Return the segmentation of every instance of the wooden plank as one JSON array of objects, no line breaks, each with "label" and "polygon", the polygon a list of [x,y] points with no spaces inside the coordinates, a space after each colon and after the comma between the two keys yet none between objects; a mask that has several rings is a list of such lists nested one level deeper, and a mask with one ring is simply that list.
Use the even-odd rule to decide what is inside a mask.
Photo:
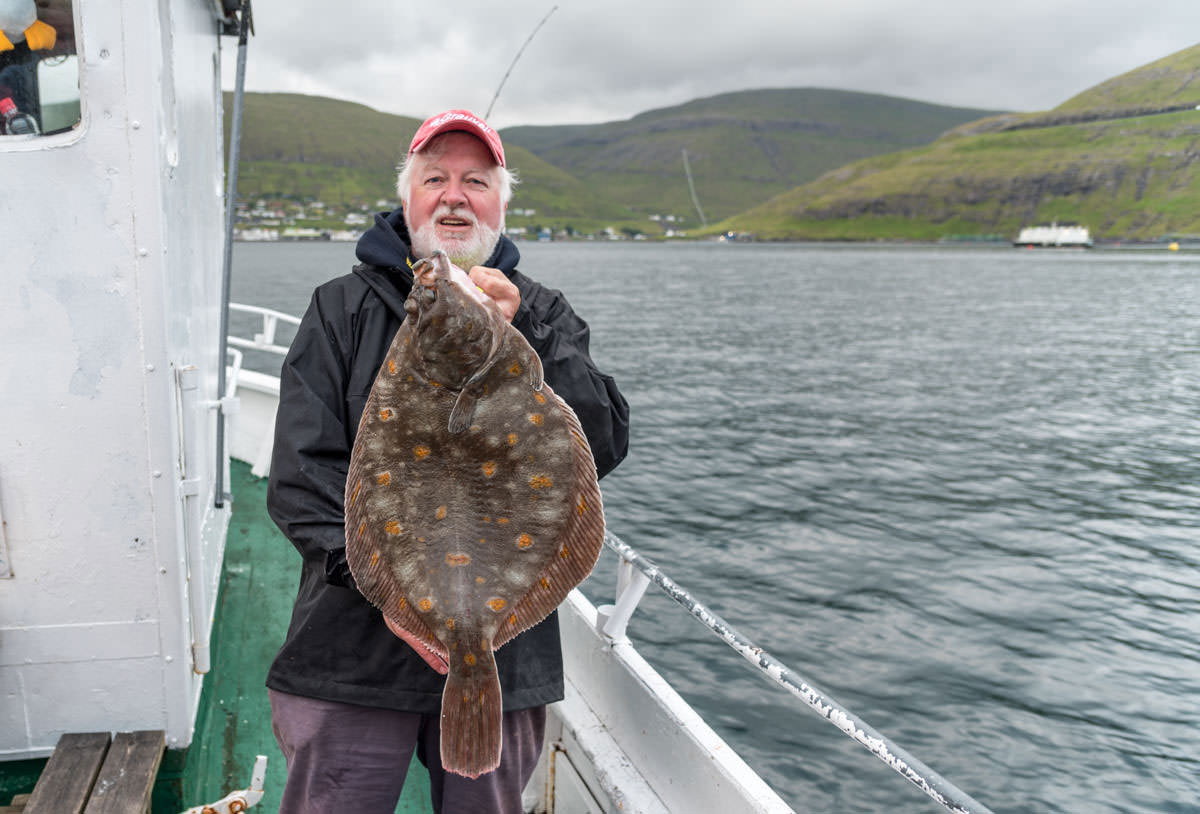
[{"label": "wooden plank", "polygon": [[165,747],[164,730],[152,730],[116,734],[97,779],[90,799],[84,814],[148,814],[152,790]]},{"label": "wooden plank", "polygon": [[8,806],[0,807],[0,814],[24,814],[25,807],[30,797],[30,794],[20,794],[13,796]]},{"label": "wooden plank", "polygon": [[108,732],[98,733],[68,733],[61,736],[35,787],[25,808],[24,814],[79,814],[83,811],[109,746],[110,736]]}]

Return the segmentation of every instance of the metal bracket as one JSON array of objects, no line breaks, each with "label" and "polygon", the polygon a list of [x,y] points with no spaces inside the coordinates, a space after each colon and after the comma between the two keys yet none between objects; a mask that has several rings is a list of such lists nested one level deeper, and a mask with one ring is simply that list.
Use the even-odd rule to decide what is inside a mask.
[{"label": "metal bracket", "polygon": [[618,641],[627,639],[626,630],[628,624],[651,580],[639,570],[635,569],[631,562],[622,558],[618,566],[618,579],[615,605],[604,605],[597,608],[596,629],[613,640]]},{"label": "metal bracket", "polygon": [[258,755],[254,764],[250,788],[233,792],[216,802],[187,809],[183,814],[237,814],[257,804],[264,795],[264,787],[267,757],[263,755]]}]

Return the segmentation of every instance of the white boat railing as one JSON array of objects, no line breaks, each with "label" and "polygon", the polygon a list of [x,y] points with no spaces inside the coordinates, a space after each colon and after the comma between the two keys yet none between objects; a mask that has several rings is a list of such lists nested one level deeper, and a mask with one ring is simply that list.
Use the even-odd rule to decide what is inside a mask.
[{"label": "white boat railing", "polygon": [[228,336],[228,343],[236,347],[269,352],[282,356],[286,355],[288,347],[277,343],[276,336],[279,323],[283,323],[298,326],[301,320],[293,315],[268,308],[237,303],[229,303],[229,309],[236,312],[256,315],[261,318],[262,330],[254,335],[253,340],[232,335]]},{"label": "white boat railing", "polygon": [[[620,557],[615,604],[597,607],[596,629],[617,642],[626,639],[626,628],[647,588],[653,583],[754,666],[769,680],[787,690],[947,810],[960,814],[993,814],[990,810],[874,729],[813,683],[772,656],[687,592],[642,555],[610,532],[606,532],[604,544]],[[260,316],[262,328],[252,340],[229,335],[228,343],[236,347],[264,351],[284,356],[289,348],[275,342],[279,322],[299,326],[300,318],[273,309],[230,302],[230,310]]]}]

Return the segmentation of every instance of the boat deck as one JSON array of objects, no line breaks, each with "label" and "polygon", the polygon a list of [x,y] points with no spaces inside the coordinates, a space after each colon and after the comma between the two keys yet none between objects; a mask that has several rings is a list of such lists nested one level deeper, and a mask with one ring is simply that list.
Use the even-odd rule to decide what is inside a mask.
[{"label": "boat deck", "polygon": [[[195,742],[207,748],[189,750],[184,767],[175,766],[176,782],[182,781],[184,807],[214,802],[233,790],[247,788],[256,754],[269,756],[264,796],[257,809],[266,812],[277,812],[286,774],[284,759],[273,738],[264,677],[287,628],[298,578],[299,555],[270,519],[265,508],[266,480],[252,476],[249,465],[235,460],[231,464],[232,491],[235,496],[212,640],[213,667],[205,682],[200,704]],[[430,814],[428,774],[415,758],[396,814]],[[159,780],[171,782],[169,762]]]}]

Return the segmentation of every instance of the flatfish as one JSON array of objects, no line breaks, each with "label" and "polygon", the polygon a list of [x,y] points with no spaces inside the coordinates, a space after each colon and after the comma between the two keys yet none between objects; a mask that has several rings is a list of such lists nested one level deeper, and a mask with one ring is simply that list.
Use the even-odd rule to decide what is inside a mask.
[{"label": "flatfish", "polygon": [[603,511],[592,454],[576,414],[544,381],[540,358],[489,298],[440,251],[414,265],[414,285],[405,305],[407,316],[395,337],[367,400],[352,452],[345,497],[347,557],[358,588],[394,624],[443,658],[448,666],[441,711],[441,757],[445,769],[472,778],[497,767],[501,753],[502,698],[493,651],[552,612],[591,571],[603,546]]}]

